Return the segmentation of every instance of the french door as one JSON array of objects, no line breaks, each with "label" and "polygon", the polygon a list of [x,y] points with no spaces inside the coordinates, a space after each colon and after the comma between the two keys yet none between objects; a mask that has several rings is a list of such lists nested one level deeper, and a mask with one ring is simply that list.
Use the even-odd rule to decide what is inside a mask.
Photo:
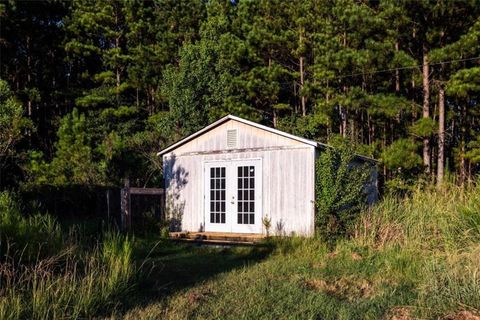
[{"label": "french door", "polygon": [[260,159],[249,159],[247,160],[235,160],[206,162],[204,165],[205,173],[205,193],[204,197],[205,201],[204,215],[205,227],[205,231],[244,233],[262,233],[262,171]]}]

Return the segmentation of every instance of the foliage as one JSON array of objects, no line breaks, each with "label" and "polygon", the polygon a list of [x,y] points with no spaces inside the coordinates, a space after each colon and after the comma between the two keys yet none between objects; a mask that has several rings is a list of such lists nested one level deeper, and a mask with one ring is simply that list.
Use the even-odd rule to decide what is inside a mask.
[{"label": "foliage", "polygon": [[180,63],[177,70],[172,66],[166,69],[164,86],[162,91],[170,106],[170,125],[174,125],[184,136],[194,132],[207,124],[208,114],[212,107],[212,102],[217,104],[220,102],[215,100],[215,88],[222,88],[216,71],[211,61],[216,61],[216,56],[213,50],[207,46],[203,45],[201,47],[193,45],[188,45],[183,47],[180,55]]},{"label": "foliage", "polygon": [[421,138],[426,137],[432,136],[438,126],[436,122],[432,119],[428,118],[423,118],[418,120],[409,128],[411,133],[416,136]]},{"label": "foliage", "polygon": [[93,156],[89,138],[86,131],[86,120],[84,114],[79,114],[78,110],[74,109],[73,113],[66,115],[62,120],[58,132],[58,141],[56,145],[56,152],[54,157],[50,163],[46,163],[43,159],[41,153],[36,152],[32,152],[30,158],[29,171],[33,178],[37,184],[47,184],[59,185],[99,183],[105,179],[100,175],[99,169],[93,161]]},{"label": "foliage", "polygon": [[6,165],[9,158],[15,155],[16,153],[15,147],[25,135],[25,129],[31,129],[32,122],[23,116],[23,109],[21,103],[16,99],[7,82],[0,79],[0,160],[0,186],[1,184],[3,170]]},{"label": "foliage", "polygon": [[422,166],[422,159],[418,154],[418,150],[420,147],[419,143],[411,139],[398,139],[389,146],[385,148],[381,155],[381,161],[390,171],[392,173],[392,177],[386,182],[386,188],[387,192],[394,193],[398,192],[403,193],[409,191],[417,181],[420,172],[419,168]]},{"label": "foliage", "polygon": [[2,129],[0,133],[0,155],[2,158],[6,157],[11,153],[14,146],[23,135],[22,129],[23,130],[28,120],[23,117],[23,112],[21,103],[15,98],[6,81],[0,79],[0,126]]},{"label": "foliage", "polygon": [[410,170],[415,168],[421,164],[421,159],[417,152],[418,148],[419,148],[418,144],[408,139],[399,139],[394,142],[386,149],[382,155],[382,162],[391,170],[399,171],[404,170]]},{"label": "foliage", "polygon": [[[142,184],[158,184],[161,179],[161,165],[155,153],[169,144],[227,114],[233,114],[324,143],[336,135],[355,141],[368,155],[377,157],[398,148],[398,142],[409,138],[426,139],[432,169],[438,161],[438,88],[445,87],[446,128],[450,128],[445,144],[445,159],[450,171],[461,176],[460,182],[476,174],[477,166],[473,166],[465,148],[479,134],[478,107],[479,6],[473,1],[437,3],[383,0],[378,2],[338,1],[209,1],[194,0],[118,1],[80,0],[75,2],[45,1],[32,3],[9,1],[2,6],[2,66],[0,75],[9,85],[35,129],[17,131],[28,137],[9,147],[13,170],[4,170],[2,186],[22,183],[43,183],[54,176],[22,171],[14,162],[28,167],[28,158],[21,156],[28,151],[39,167],[58,157],[62,122],[76,107],[85,119],[83,125],[85,144],[90,150],[86,162],[58,163],[60,177],[55,183],[68,183],[70,175],[78,183],[118,184],[126,175]],[[411,147],[402,158],[409,158],[410,174],[404,175],[385,167],[385,180],[410,179],[425,168],[410,155]],[[424,92],[421,66],[425,56],[429,62],[428,97]],[[428,117],[421,109],[425,99],[428,106]]]},{"label": "foliage", "polygon": [[339,148],[335,149],[331,148],[323,150],[316,164],[315,186],[316,196],[316,215],[315,219],[317,230],[322,237],[327,240],[335,239],[338,237],[347,233],[355,220],[355,216],[366,203],[365,188],[369,182],[371,173],[373,169],[370,164],[363,164],[355,163],[355,155],[350,147],[345,144]]},{"label": "foliage", "polygon": [[480,163],[480,136],[476,136],[478,137],[474,140],[472,140],[468,143],[467,147],[467,151],[465,154],[465,158],[469,159],[471,162],[475,164]]}]

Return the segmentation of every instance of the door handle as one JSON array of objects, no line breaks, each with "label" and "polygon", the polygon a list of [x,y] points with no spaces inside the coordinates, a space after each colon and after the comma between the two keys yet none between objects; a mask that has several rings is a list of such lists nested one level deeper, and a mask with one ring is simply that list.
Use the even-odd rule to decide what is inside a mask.
[{"label": "door handle", "polygon": [[235,203],[234,199],[235,201],[235,197],[233,196],[232,196],[231,204],[234,204]]}]

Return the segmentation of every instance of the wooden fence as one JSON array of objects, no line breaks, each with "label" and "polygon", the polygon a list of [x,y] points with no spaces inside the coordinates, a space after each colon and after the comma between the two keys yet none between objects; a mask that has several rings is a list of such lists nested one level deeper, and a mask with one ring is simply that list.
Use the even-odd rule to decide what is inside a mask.
[{"label": "wooden fence", "polygon": [[[120,194],[121,206],[121,226],[123,231],[127,231],[131,230],[132,224],[132,214],[133,216],[132,207],[132,201],[131,196],[134,195],[155,196],[160,197],[160,201],[164,202],[165,200],[164,193],[165,195],[164,189],[160,188],[147,188],[131,187],[130,184],[129,179],[125,179],[124,186],[121,190]],[[164,203],[162,203],[162,207],[164,207]]]}]

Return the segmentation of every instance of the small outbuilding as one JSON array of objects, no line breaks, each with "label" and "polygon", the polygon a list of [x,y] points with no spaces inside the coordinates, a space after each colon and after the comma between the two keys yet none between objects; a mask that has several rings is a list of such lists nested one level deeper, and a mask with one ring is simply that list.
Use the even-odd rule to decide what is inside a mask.
[{"label": "small outbuilding", "polygon": [[[166,198],[166,212],[175,223],[177,231],[198,232],[246,233],[259,234],[266,233],[263,221],[270,221],[270,232],[274,234],[293,234],[309,236],[314,234],[315,210],[315,163],[321,150],[329,146],[237,117],[228,115],[157,153],[163,158]],[[370,194],[371,202],[376,196],[376,172],[373,172]],[[375,160],[366,157],[358,156],[359,162]]]}]

